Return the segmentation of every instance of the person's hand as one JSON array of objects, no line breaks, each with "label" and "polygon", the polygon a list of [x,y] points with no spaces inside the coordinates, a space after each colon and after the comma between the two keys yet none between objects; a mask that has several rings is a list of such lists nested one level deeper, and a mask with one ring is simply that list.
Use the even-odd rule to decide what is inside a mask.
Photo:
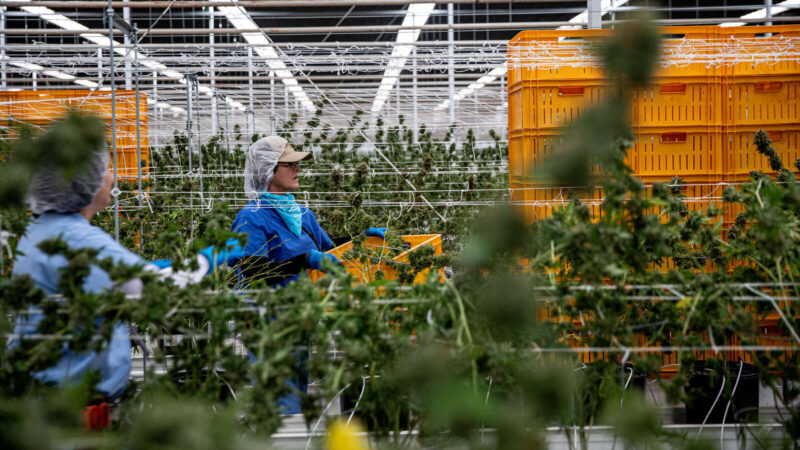
[{"label": "person's hand", "polygon": [[364,235],[368,237],[372,236],[374,237],[378,237],[382,239],[385,239],[385,234],[387,230],[388,229],[384,227],[380,228],[373,228],[375,227],[367,229],[364,233]]},{"label": "person's hand", "polygon": [[308,264],[311,269],[324,271],[323,265],[323,261],[327,260],[334,263],[339,266],[341,266],[340,260],[334,255],[328,253],[324,253],[316,250],[312,250],[306,254]]},{"label": "person's hand", "polygon": [[224,248],[218,250],[214,246],[210,246],[202,250],[199,254],[205,257],[209,262],[209,271],[213,271],[217,267],[224,264],[229,264],[246,256],[244,249],[240,245],[239,241],[235,238],[231,238],[226,243]]}]

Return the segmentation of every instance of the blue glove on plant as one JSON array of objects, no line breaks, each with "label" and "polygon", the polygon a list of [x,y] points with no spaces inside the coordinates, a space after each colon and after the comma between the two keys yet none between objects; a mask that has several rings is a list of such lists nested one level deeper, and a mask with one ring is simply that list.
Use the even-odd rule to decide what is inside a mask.
[{"label": "blue glove on plant", "polygon": [[230,238],[226,243],[224,248],[218,250],[213,246],[208,247],[199,252],[199,254],[205,256],[209,263],[209,272],[214,270],[217,267],[224,264],[228,264],[234,261],[242,258],[246,255],[244,249],[239,245],[239,241],[235,238]]},{"label": "blue glove on plant", "polygon": [[364,235],[370,237],[368,236],[378,237],[382,239],[385,239],[385,233],[388,229],[384,227],[380,228],[373,228],[375,227],[367,229],[364,233]]},{"label": "blue glove on plant", "polygon": [[153,261],[149,264],[152,264],[161,269],[165,269],[166,268],[171,267],[171,260],[167,259],[161,259]]},{"label": "blue glove on plant", "polygon": [[312,250],[306,254],[307,261],[310,268],[316,270],[324,270],[322,266],[323,260],[327,260],[341,266],[340,260],[334,255],[328,253],[324,253],[316,250]]}]

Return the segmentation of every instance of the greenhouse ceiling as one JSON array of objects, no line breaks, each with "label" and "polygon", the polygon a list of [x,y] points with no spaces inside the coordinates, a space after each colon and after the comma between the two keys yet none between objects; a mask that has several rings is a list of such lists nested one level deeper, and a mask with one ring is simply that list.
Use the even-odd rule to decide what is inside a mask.
[{"label": "greenhouse ceiling", "polygon": [[[116,20],[113,43],[108,37],[108,1],[0,1],[3,13],[0,23],[0,82],[3,90],[56,89],[109,89],[112,53],[116,88],[133,88],[136,76],[153,109],[176,115],[186,114],[186,78],[196,80],[200,101],[195,107],[210,112],[225,105],[238,114],[252,114],[257,120],[284,119],[291,113],[310,114],[322,105],[328,112],[343,119],[360,110],[394,120],[400,115],[443,123],[505,120],[505,49],[507,41],[523,30],[589,26],[587,8],[596,3],[602,10],[603,27],[611,26],[633,8],[626,0],[554,1],[446,1],[352,0],[288,1],[269,0],[157,1],[111,1]],[[716,0],[712,1],[677,0],[644,2],[665,25],[762,23],[769,18],[775,24],[796,22],[800,13],[800,0],[773,1],[769,14],[761,1]],[[124,33],[126,23],[138,28],[135,51],[132,36]]]}]

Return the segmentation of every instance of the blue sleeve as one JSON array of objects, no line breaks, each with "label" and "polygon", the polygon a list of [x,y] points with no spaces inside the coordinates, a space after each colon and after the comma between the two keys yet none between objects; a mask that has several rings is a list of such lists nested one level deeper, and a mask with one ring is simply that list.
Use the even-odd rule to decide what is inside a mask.
[{"label": "blue sleeve", "polygon": [[113,239],[110,235],[98,228],[92,228],[94,229],[82,238],[85,247],[91,247],[99,250],[98,256],[98,260],[110,258],[117,264],[124,264],[128,266],[144,265],[148,263],[143,258],[127,249]]},{"label": "blue sleeve", "polygon": [[269,241],[265,227],[258,223],[254,214],[245,214],[243,210],[236,217],[231,227],[231,231],[239,233],[245,233],[248,235],[246,244],[244,247],[244,251],[247,256],[263,256],[269,254],[270,250]]},{"label": "blue sleeve", "polygon": [[323,251],[327,251],[335,247],[332,241],[325,231],[323,230],[317,221],[315,216],[312,211],[308,210],[307,211],[310,215],[313,226],[313,232]]},{"label": "blue sleeve", "polygon": [[[114,263],[130,266],[143,266],[148,263],[143,260],[140,256],[128,250],[112,238],[110,235],[98,228],[92,227],[74,245],[75,248],[93,248],[99,250],[97,257],[99,261],[110,257]],[[99,292],[112,285],[112,281],[108,274],[97,266],[92,264],[89,275],[85,278],[83,287],[86,292]]]}]

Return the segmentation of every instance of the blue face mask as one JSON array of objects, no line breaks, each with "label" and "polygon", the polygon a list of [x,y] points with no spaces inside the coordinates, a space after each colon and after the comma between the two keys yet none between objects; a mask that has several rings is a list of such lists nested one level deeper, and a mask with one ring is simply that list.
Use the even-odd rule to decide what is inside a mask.
[{"label": "blue face mask", "polygon": [[299,205],[291,194],[278,195],[267,192],[260,194],[259,198],[265,201],[278,212],[288,229],[293,233],[299,237],[302,233],[302,213]]}]

